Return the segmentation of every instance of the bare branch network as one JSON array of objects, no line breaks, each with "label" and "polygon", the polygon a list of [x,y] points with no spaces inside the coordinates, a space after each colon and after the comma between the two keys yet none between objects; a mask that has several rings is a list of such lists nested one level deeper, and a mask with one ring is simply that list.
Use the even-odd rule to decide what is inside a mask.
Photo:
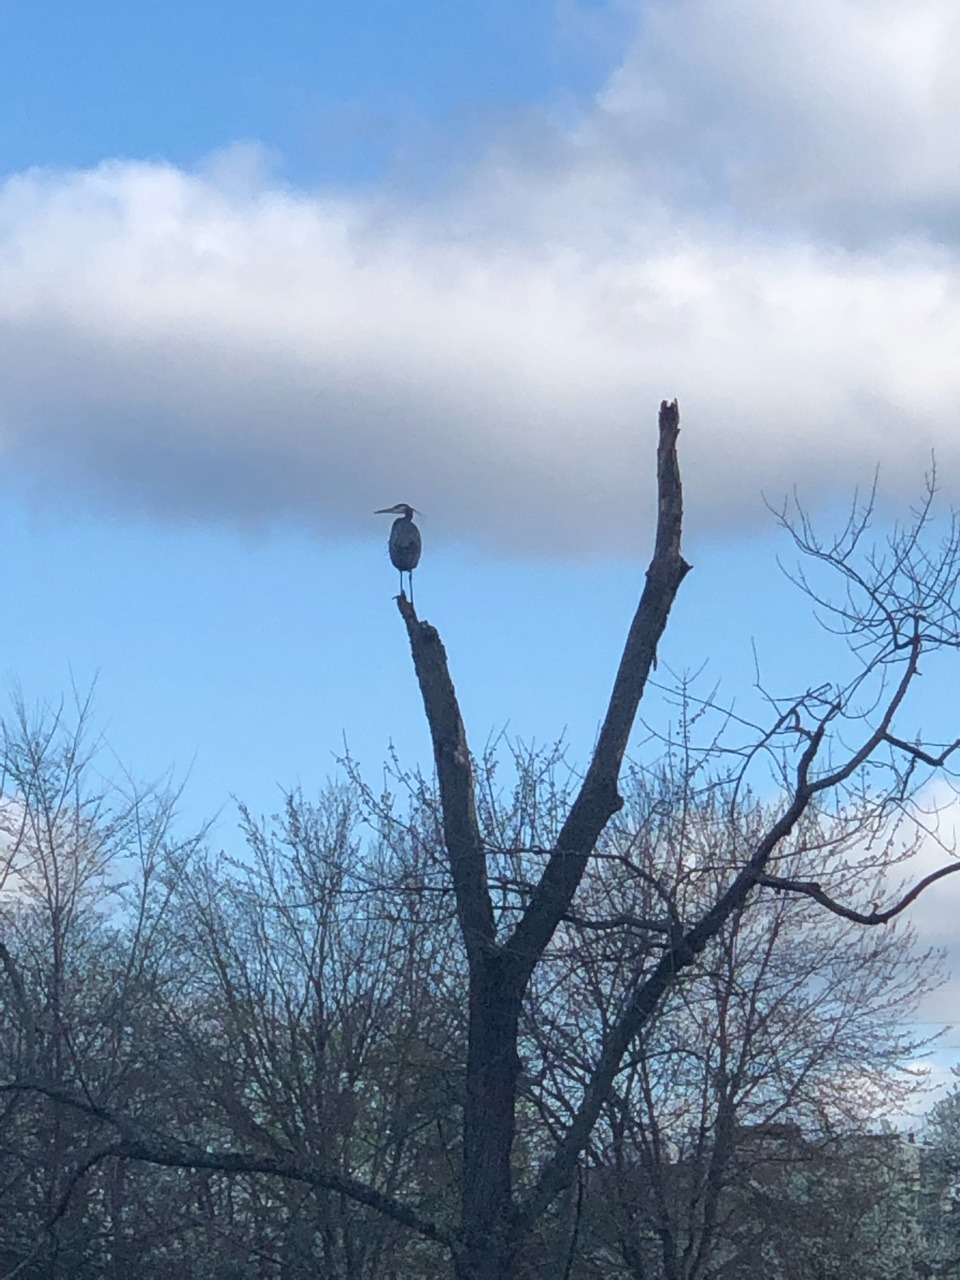
[{"label": "bare branch network", "polygon": [[[857,504],[839,536],[822,540],[802,509],[777,512],[802,561],[792,577],[847,648],[850,666],[835,682],[784,700],[766,693],[767,724],[721,714],[721,730],[698,747],[696,737],[718,706],[680,689],[680,729],[666,737],[656,762],[630,766],[626,755],[675,600],[690,568],[681,552],[683,499],[677,401],[659,406],[655,543],[595,746],[582,775],[564,768],[561,754],[515,756],[516,793],[503,795],[493,762],[474,760],[440,634],[401,592],[397,598],[431,735],[436,781],[394,771],[411,804],[402,815],[389,788],[376,795],[348,769],[348,788],[315,807],[292,795],[276,830],[244,817],[250,869],[192,847],[170,852],[162,813],[136,835],[141,875],[130,901],[135,927],[127,953],[104,951],[110,971],[82,1014],[66,1014],[67,967],[45,976],[27,917],[6,904],[0,962],[6,1023],[1,1093],[17,1109],[42,1106],[79,1136],[49,1178],[45,1224],[61,1234],[84,1185],[124,1162],[288,1183],[311,1189],[316,1238],[351,1241],[348,1206],[359,1207],[368,1249],[374,1221],[386,1225],[368,1271],[418,1239],[448,1261],[457,1280],[509,1280],[534,1274],[544,1231],[564,1244],[546,1263],[559,1275],[586,1246],[584,1169],[645,1170],[649,1232],[667,1257],[687,1257],[685,1278],[705,1273],[723,1228],[738,1116],[779,1089],[777,1108],[826,1127],[853,1105],[823,1066],[861,1056],[876,1082],[888,1081],[913,1046],[893,1024],[923,985],[919,966],[893,933],[853,929],[892,923],[925,891],[960,869],[956,860],[893,890],[889,874],[907,872],[923,835],[915,801],[932,779],[948,779],[960,741],[930,742],[903,723],[924,661],[960,649],[960,524],[938,524],[933,478],[910,523],[873,547],[874,494]],[[43,907],[61,954],[107,863],[71,764],[47,765],[42,743],[24,727],[7,741],[9,868]],[[669,1190],[690,1115],[670,1112],[677,1093],[700,1099],[700,1177],[683,1238]],[[752,1082],[777,1018],[792,1026],[801,989],[820,1037],[807,1055],[780,1053],[762,1090]],[[821,949],[784,951],[783,938],[816,910]],[[73,880],[61,873],[63,833],[76,832]],[[357,808],[373,834],[373,852],[363,852],[354,833]],[[561,1204],[576,1206],[577,1227],[564,1236]],[[709,1070],[679,1090],[692,1060]],[[623,1228],[622,1257],[643,1249]]]}]

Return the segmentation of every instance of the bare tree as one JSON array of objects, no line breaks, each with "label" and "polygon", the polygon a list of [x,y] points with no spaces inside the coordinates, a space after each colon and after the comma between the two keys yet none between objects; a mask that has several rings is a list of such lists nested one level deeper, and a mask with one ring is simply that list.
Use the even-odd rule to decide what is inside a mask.
[{"label": "bare tree", "polygon": [[[598,1036],[561,1111],[539,1123],[522,1054],[536,1046],[528,1013],[545,1006],[542,982],[589,899],[591,861],[603,863],[613,820],[623,807],[621,776],[627,746],[676,594],[689,568],[680,552],[682,517],[677,404],[660,408],[655,546],[595,749],[564,813],[509,824],[478,796],[474,767],[442,642],[402,593],[398,599],[432,738],[439,800],[423,799],[423,831],[413,830],[408,849],[411,893],[402,893],[403,867],[390,867],[391,892],[371,923],[331,927],[331,912],[344,884],[343,855],[311,864],[297,805],[289,812],[282,855],[251,831],[258,862],[256,895],[200,862],[179,876],[178,936],[183,958],[159,993],[172,1058],[192,1080],[209,1080],[206,1100],[201,1092],[120,1095],[76,1072],[64,1079],[30,1054],[18,1060],[1,1089],[16,1098],[44,1098],[56,1116],[81,1117],[96,1140],[76,1177],[94,1174],[98,1162],[134,1162],[310,1191],[310,1230],[330,1233],[335,1203],[343,1210],[328,1265],[347,1266],[349,1205],[389,1221],[436,1252],[447,1251],[458,1280],[503,1280],[538,1271],[533,1232],[574,1181],[592,1135],[615,1103],[619,1079],[675,993],[704,1009],[690,988],[707,954],[773,895],[795,899],[857,925],[883,926],[956,863],[894,892],[880,878],[890,859],[890,824],[911,815],[918,790],[946,770],[958,744],[928,742],[907,719],[908,695],[928,654],[957,652],[960,531],[954,521],[938,540],[931,492],[908,528],[895,529],[880,550],[869,546],[871,506],[857,507],[839,538],[823,543],[804,517],[782,518],[814,573],[801,581],[848,643],[852,666],[840,680],[783,701],[771,699],[768,723],[753,727],[727,716],[727,737],[706,743],[735,816],[752,781],[765,796],[746,831],[730,817],[725,854],[712,881],[680,881],[629,920],[632,960],[602,1011]],[[9,951],[8,989],[27,1029],[34,1011],[16,956]],[[692,852],[681,806],[671,855],[681,866]],[[858,887],[872,868],[877,877],[876,902],[864,903]],[[794,861],[812,828],[817,830],[813,864]],[[349,1117],[368,1089],[372,1103],[352,1126]],[[820,570],[841,583],[839,598],[820,583]],[[389,938],[392,917],[415,922]],[[310,874],[287,875],[298,857]],[[427,1028],[419,1060],[415,1028]],[[425,1104],[424,1081],[436,1089]]]},{"label": "bare tree", "polygon": [[462,974],[447,892],[437,884],[440,867],[434,833],[417,830],[415,814],[364,849],[357,837],[356,792],[340,785],[314,806],[291,794],[276,829],[244,817],[249,856],[239,867],[221,859],[197,859],[181,880],[175,926],[192,983],[164,1008],[195,1100],[196,1123],[292,1167],[336,1170],[343,1185],[319,1186],[297,1216],[306,1261],[313,1259],[323,1274],[374,1280],[395,1264],[411,1275],[425,1258],[428,1274],[439,1266],[438,1254],[393,1218],[348,1192],[360,1176],[386,1199],[406,1194],[409,1204],[453,1211],[463,1087],[463,1016],[457,993]]},{"label": "bare tree", "polygon": [[[498,923],[487,873],[487,853],[478,824],[470,753],[443,647],[435,628],[420,620],[403,594],[398,598],[430,727],[443,812],[444,835],[469,970],[467,1076],[461,1211],[455,1254],[458,1280],[500,1280],[513,1274],[524,1240],[549,1205],[569,1185],[629,1048],[659,1009],[667,993],[761,886],[810,898],[828,910],[867,925],[891,920],[935,877],[928,877],[889,906],[864,911],[845,905],[838,893],[825,890],[820,880],[800,880],[780,873],[784,848],[812,806],[831,811],[843,836],[852,826],[878,829],[910,803],[923,770],[941,770],[958,746],[925,744],[899,723],[923,654],[958,647],[957,586],[960,538],[956,520],[932,551],[922,541],[931,524],[932,491],[911,527],[893,532],[884,553],[863,548],[872,511],[856,509],[841,537],[824,544],[803,516],[791,529],[798,546],[811,560],[839,574],[845,591],[839,603],[809,587],[850,642],[858,665],[848,682],[774,705],[774,724],[743,750],[738,776],[744,780],[758,756],[775,765],[782,798],[709,904],[682,916],[667,905],[649,936],[657,954],[609,1025],[583,1086],[580,1102],[530,1188],[516,1196],[511,1165],[521,1069],[518,1047],[523,998],[558,928],[569,913],[591,856],[611,818],[622,806],[618,781],[627,744],[674,598],[689,567],[680,554],[682,503],[676,448],[680,422],[677,404],[662,404],[660,414],[657,531],[654,552],[592,759],[538,880],[525,894],[518,919]],[[866,815],[860,805],[846,818],[849,803],[865,793],[870,799]],[[829,867],[832,846],[828,841],[821,862]]]},{"label": "bare tree", "polygon": [[[630,1048],[586,1150],[578,1197],[582,1212],[573,1275],[692,1280],[724,1273],[756,1243],[770,1250],[769,1220],[793,1220],[793,1250],[820,1242],[825,1214],[799,1213],[789,1195],[790,1177],[828,1183],[832,1216],[845,1204],[851,1219],[864,1220],[837,1187],[861,1174],[843,1141],[874,1127],[917,1087],[908,1065],[924,1047],[905,1027],[921,995],[939,980],[936,957],[915,948],[909,927],[869,932],[804,898],[771,894],[733,914],[679,981]],[[751,844],[769,820],[761,802],[733,799],[729,788],[708,775],[693,776],[680,760],[648,776],[633,768],[626,779],[624,808],[610,826],[581,885],[575,914],[560,926],[527,1002],[526,1036],[537,1043],[532,1096],[557,1133],[568,1123],[611,1011],[630,996],[651,961],[648,930],[666,902],[675,915],[704,909],[735,870],[739,850]],[[875,873],[858,837],[808,813],[784,851],[781,869],[800,879],[826,848],[849,857],[848,899],[863,905],[876,893]],[[909,852],[886,850],[891,862]]]},{"label": "bare tree", "polygon": [[96,776],[82,732],[58,714],[33,726],[24,715],[6,735],[5,880],[0,948],[0,1066],[6,1122],[0,1144],[0,1185],[6,1187],[0,1233],[0,1276],[170,1275],[302,1280],[317,1274],[375,1280],[399,1266],[407,1276],[434,1276],[442,1263],[437,1246],[411,1230],[399,1193],[453,1210],[462,1108],[464,1017],[456,993],[462,973],[449,888],[442,879],[433,805],[395,821],[382,800],[373,819],[382,827],[368,849],[358,844],[355,786],[332,787],[315,806],[292,794],[270,827],[244,816],[247,856],[232,860],[168,838],[169,803],[116,794]]},{"label": "bare tree", "polygon": [[[174,797],[161,790],[118,789],[104,783],[95,766],[97,744],[88,742],[88,707],[81,704],[73,721],[63,708],[33,717],[19,704],[11,722],[2,726],[2,799],[0,805],[0,962],[5,980],[0,986],[0,1061],[6,1092],[0,1151],[5,1212],[0,1248],[4,1274],[83,1277],[87,1274],[121,1274],[126,1234],[122,1218],[130,1203],[116,1166],[95,1218],[85,1216],[82,1201],[71,1195],[89,1163],[108,1160],[116,1136],[96,1120],[98,1104],[135,1114],[146,1093],[157,1104],[156,1081],[145,1087],[156,1042],[144,1014],[168,977],[172,940],[162,927],[170,899],[170,885],[164,874],[170,857],[185,853],[168,835]],[[70,1098],[70,1105],[49,1108],[39,1093],[9,1088],[17,1080],[43,1082],[44,1090]]]}]

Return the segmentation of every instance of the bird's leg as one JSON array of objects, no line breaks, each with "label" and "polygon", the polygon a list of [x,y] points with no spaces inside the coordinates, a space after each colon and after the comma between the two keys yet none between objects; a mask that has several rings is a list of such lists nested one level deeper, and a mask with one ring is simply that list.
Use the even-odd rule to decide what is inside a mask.
[{"label": "bird's leg", "polygon": [[410,588],[410,601],[412,607],[414,603],[413,589],[412,580],[412,571],[408,571],[408,577]]}]

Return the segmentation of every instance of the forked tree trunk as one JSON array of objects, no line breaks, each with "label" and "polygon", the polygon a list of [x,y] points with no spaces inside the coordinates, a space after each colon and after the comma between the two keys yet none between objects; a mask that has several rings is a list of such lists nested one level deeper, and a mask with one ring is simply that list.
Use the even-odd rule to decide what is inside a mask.
[{"label": "forked tree trunk", "polygon": [[461,1204],[464,1245],[457,1267],[457,1280],[503,1280],[511,1274],[515,1242],[512,1238],[513,1214],[511,1159],[515,1128],[515,1106],[521,1065],[517,1050],[520,1005],[519,994],[510,990],[498,956],[478,965],[479,972],[471,975]]},{"label": "forked tree trunk", "polygon": [[487,880],[486,855],[478,823],[470,752],[444,650],[436,629],[419,618],[402,592],[397,603],[405,622],[431,734],[441,800],[445,844],[469,966],[468,1038],[460,1224],[455,1259],[456,1280],[512,1280],[523,1241],[545,1206],[570,1181],[592,1121],[583,1123],[585,1137],[572,1131],[543,1172],[536,1193],[521,1206],[512,1189],[511,1166],[520,1064],[518,1053],[519,1021],[525,990],[559,922],[566,914],[600,834],[621,804],[617,783],[629,735],[677,589],[689,568],[681,556],[682,495],[676,449],[679,426],[678,405],[663,403],[660,410],[657,477],[658,511],[656,544],[590,767],[523,915],[508,936],[499,936]]}]

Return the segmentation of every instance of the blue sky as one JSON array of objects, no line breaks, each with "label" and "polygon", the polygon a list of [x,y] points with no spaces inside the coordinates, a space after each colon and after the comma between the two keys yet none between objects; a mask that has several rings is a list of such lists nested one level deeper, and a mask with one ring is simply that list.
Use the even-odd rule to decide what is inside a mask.
[{"label": "blue sky", "polygon": [[27,7],[9,6],[0,20],[4,63],[1,140],[7,167],[92,165],[109,156],[168,161],[188,165],[236,139],[253,139],[275,150],[284,173],[294,182],[356,181],[403,162],[390,152],[426,133],[449,136],[450,123],[478,122],[523,107],[540,108],[594,88],[616,32],[634,20],[630,14],[590,5],[561,14],[552,0],[532,0],[521,6],[498,0],[452,6],[434,1],[408,9],[386,0],[344,5],[283,0],[275,5],[173,2],[162,6],[135,8],[123,3],[44,3]]},{"label": "blue sky", "polygon": [[[266,810],[277,801],[279,783],[319,783],[347,742],[371,766],[392,742],[413,755],[422,756],[425,740],[397,619],[388,604],[393,578],[382,553],[388,522],[373,517],[371,507],[395,498],[373,489],[345,538],[316,536],[299,521],[260,519],[246,528],[228,520],[157,518],[135,491],[109,501],[110,474],[77,477],[69,463],[52,483],[41,458],[39,479],[29,465],[4,476],[4,533],[18,587],[7,636],[7,674],[31,702],[95,684],[98,723],[121,761],[152,776],[190,771],[183,802],[186,814],[201,821],[237,795]],[[41,168],[54,181],[116,159],[203,168],[216,152],[249,142],[258,153],[252,161],[295,189],[369,190],[378,182],[418,185],[438,178],[431,156],[436,147],[452,159],[459,129],[473,148],[514,113],[574,100],[589,88],[625,15],[606,14],[597,26],[588,11],[561,19],[552,3],[423,4],[412,17],[395,4],[243,6],[207,3],[142,9],[106,4],[10,6],[0,18],[5,73],[0,78],[0,151],[5,177]],[[447,559],[448,584],[459,593],[461,577],[507,570],[512,611],[537,593],[520,566]],[[519,669],[480,733],[504,723],[529,679]],[[527,733],[539,733],[528,693],[516,715]],[[542,731],[552,736],[567,724],[566,712]]]},{"label": "blue sky", "polygon": [[[446,640],[475,748],[500,729],[543,742],[565,732],[575,760],[587,753],[649,555],[657,403],[679,396],[692,562],[662,654],[665,669],[698,670],[749,708],[755,640],[767,679],[793,690],[829,676],[834,652],[775,569],[779,540],[761,499],[798,489],[827,523],[879,463],[885,510],[911,501],[934,448],[947,501],[960,492],[960,87],[960,23],[952,0],[707,0],[426,4],[127,5],[87,2],[7,6],[0,19],[0,538],[7,552],[3,668],[31,703],[95,684],[96,721],[119,760],[136,775],[185,777],[184,822],[224,813],[216,835],[230,840],[232,795],[269,813],[283,784],[316,788],[346,744],[372,773],[393,741],[406,763],[429,758],[385,548],[388,520],[373,509],[406,500],[425,511],[416,603]],[[943,714],[942,693],[930,692],[919,718]],[[930,912],[930,938],[944,940],[943,916]]]}]

